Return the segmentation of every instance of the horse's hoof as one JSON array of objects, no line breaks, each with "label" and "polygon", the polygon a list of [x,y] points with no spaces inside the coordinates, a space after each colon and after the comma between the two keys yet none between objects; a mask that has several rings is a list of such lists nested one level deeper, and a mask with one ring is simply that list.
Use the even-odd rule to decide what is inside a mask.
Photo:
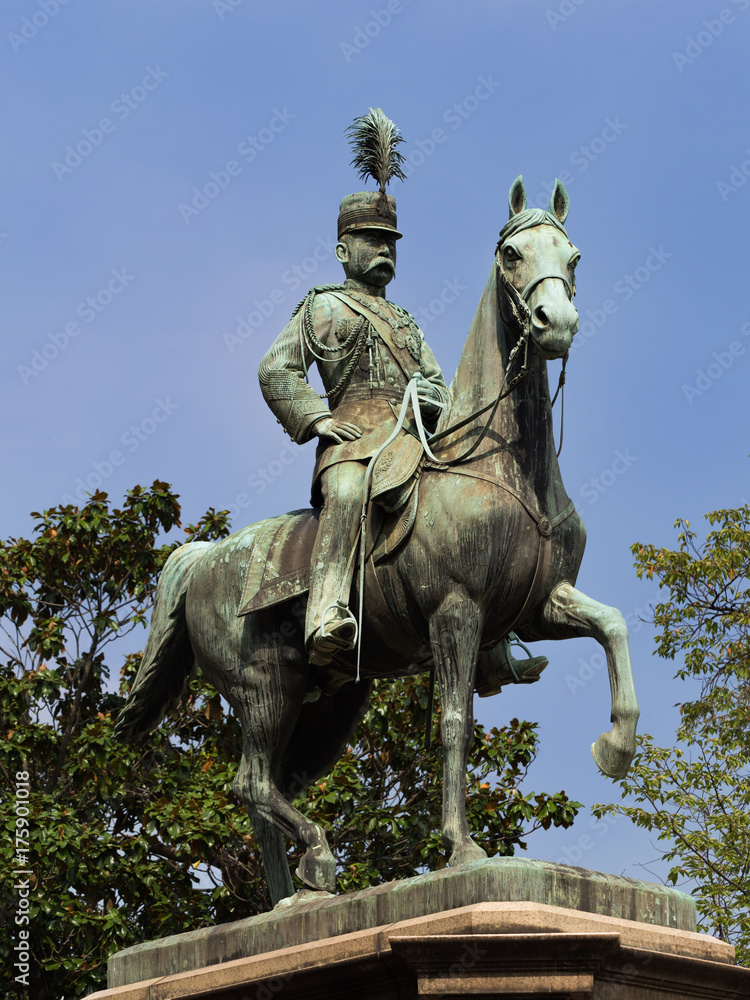
[{"label": "horse's hoof", "polygon": [[449,867],[455,867],[477,861],[485,860],[488,856],[487,853],[473,841],[471,840],[455,850],[450,856],[449,863]]},{"label": "horse's hoof", "polygon": [[603,733],[591,747],[591,753],[598,768],[605,776],[618,780],[626,777],[636,749],[631,750],[615,746],[612,741],[610,733]]},{"label": "horse's hoof", "polygon": [[330,898],[334,898],[334,894],[326,891],[319,891],[308,889],[300,889],[295,895],[282,899],[275,905],[274,910],[282,909],[302,903],[307,903]]},{"label": "horse's hoof", "polygon": [[297,875],[311,890],[334,893],[336,889],[336,864],[335,859],[331,853],[320,848],[309,848],[303,856],[297,870]]}]

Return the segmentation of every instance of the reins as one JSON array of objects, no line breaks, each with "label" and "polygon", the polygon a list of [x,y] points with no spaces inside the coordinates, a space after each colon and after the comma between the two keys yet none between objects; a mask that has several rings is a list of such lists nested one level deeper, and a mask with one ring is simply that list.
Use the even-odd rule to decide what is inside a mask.
[{"label": "reins", "polygon": [[[451,466],[467,460],[479,446],[489,430],[499,405],[528,374],[528,348],[531,337],[531,313],[528,306],[528,298],[537,285],[548,278],[557,278],[564,281],[569,294],[572,294],[571,285],[562,274],[547,274],[535,277],[520,294],[501,271],[501,279],[506,290],[514,318],[521,329],[521,335],[509,355],[502,383],[496,399],[455,424],[430,437],[430,446],[472,422],[491,409],[491,412],[479,436],[464,454],[449,461],[442,461],[429,454],[432,459],[445,466]],[[562,450],[563,436],[565,370],[568,356],[567,351],[563,358],[562,367],[556,392],[551,402],[551,409],[555,403],[562,389],[560,446],[556,453],[558,458]],[[525,350],[521,371],[506,386],[511,366],[522,346]]]}]

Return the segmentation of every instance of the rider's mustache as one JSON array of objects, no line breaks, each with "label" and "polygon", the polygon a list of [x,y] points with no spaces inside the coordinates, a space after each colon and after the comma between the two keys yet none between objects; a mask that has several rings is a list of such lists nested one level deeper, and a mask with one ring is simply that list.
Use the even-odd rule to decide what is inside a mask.
[{"label": "rider's mustache", "polygon": [[391,258],[383,256],[377,256],[368,266],[366,272],[367,273],[377,267],[379,267],[385,264],[389,265],[392,270],[395,271],[395,264]]}]

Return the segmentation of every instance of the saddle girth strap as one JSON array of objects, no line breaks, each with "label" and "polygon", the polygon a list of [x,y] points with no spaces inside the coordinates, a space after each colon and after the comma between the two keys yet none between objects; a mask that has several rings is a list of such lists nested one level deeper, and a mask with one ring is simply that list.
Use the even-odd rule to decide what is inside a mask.
[{"label": "saddle girth strap", "polygon": [[426,463],[423,471],[431,471],[456,475],[461,475],[485,481],[502,489],[514,498],[526,511],[535,523],[541,536],[546,537],[550,535],[553,529],[566,520],[575,511],[575,503],[571,500],[565,508],[552,518],[542,515],[523,499],[519,493],[498,478],[471,468],[461,467],[449,467],[445,465]]}]

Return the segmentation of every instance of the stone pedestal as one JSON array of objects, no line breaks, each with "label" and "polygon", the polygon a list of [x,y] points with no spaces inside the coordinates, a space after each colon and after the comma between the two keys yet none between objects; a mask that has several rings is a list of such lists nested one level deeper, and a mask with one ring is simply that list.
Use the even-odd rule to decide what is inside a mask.
[{"label": "stone pedestal", "polygon": [[309,897],[260,916],[136,946],[114,955],[109,964],[109,990],[91,995],[87,1000],[170,1000],[213,997],[223,1000],[290,1000],[298,998],[354,998],[358,1000],[403,1000],[421,997],[566,998],[570,1000],[679,1000],[703,998],[734,1000],[750,998],[750,970],[735,967],[732,947],[695,931],[695,913],[692,898],[664,887],[566,866],[513,858],[494,859],[338,897]]}]

